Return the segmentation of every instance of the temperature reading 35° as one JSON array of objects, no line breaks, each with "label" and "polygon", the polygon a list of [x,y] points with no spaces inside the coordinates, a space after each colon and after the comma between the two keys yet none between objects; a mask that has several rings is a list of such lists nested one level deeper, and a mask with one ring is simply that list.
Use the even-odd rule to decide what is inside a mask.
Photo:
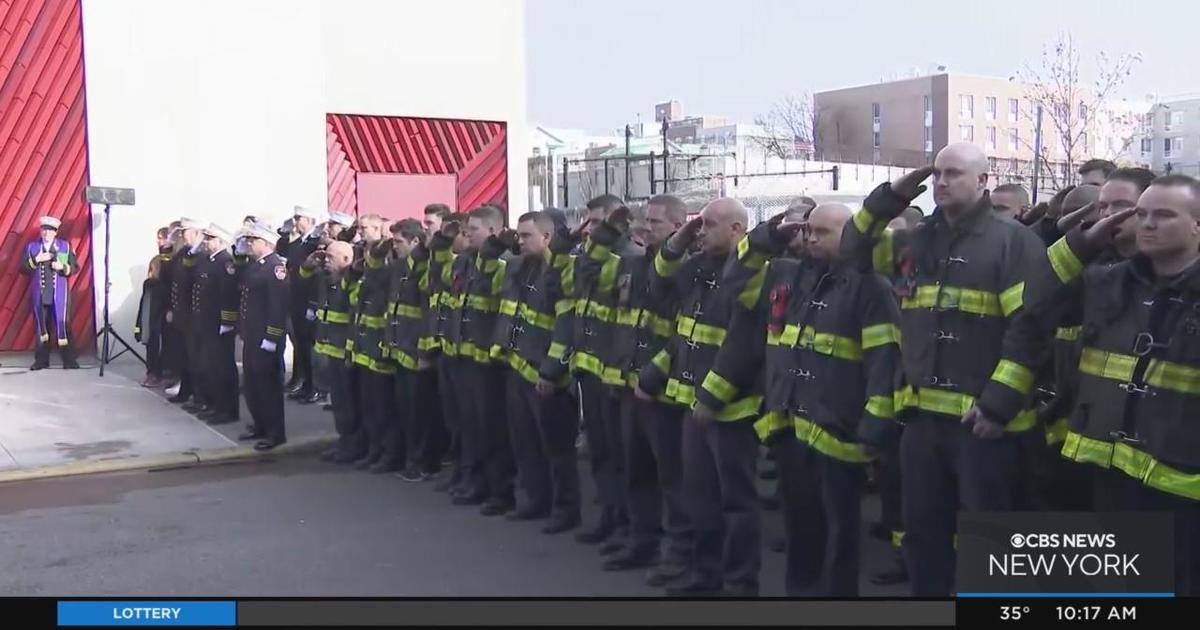
[{"label": "temperature reading 35\u00b0", "polygon": [[1006,621],[1012,620],[1013,621],[1021,620],[1024,616],[1029,614],[1031,608],[1027,606],[1005,606],[1001,608],[1001,620]]}]

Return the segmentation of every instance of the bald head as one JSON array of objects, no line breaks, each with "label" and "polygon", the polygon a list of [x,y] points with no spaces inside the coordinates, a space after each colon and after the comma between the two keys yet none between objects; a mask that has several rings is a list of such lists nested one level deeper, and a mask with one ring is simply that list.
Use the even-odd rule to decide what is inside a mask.
[{"label": "bald head", "polygon": [[721,198],[708,203],[701,212],[702,228],[699,236],[702,248],[706,254],[723,255],[730,253],[745,233],[749,212],[739,200],[731,198]]},{"label": "bald head", "polygon": [[988,166],[986,154],[979,146],[966,142],[957,142],[949,145],[942,149],[935,158],[933,178],[933,191],[935,203],[947,211],[947,218],[951,220],[960,212],[976,203],[982,196],[986,187]]},{"label": "bald head", "polygon": [[325,264],[326,270],[335,273],[340,272],[349,267],[353,260],[354,256],[353,246],[349,243],[341,241],[333,241],[326,246],[326,260]]},{"label": "bald head", "polygon": [[818,260],[831,261],[838,256],[843,227],[853,214],[848,206],[838,203],[827,203],[816,206],[809,215],[807,235],[807,252],[809,256]]}]

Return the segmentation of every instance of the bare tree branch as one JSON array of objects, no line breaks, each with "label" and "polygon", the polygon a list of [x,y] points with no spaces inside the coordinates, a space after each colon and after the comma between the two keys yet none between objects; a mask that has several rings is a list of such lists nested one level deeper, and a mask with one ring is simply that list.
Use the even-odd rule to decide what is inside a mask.
[{"label": "bare tree branch", "polygon": [[797,158],[801,147],[812,147],[815,143],[819,120],[811,95],[806,93],[799,95],[786,95],[774,104],[766,115],[755,116],[754,123],[763,128],[765,136],[753,139],[766,153],[784,159]]}]

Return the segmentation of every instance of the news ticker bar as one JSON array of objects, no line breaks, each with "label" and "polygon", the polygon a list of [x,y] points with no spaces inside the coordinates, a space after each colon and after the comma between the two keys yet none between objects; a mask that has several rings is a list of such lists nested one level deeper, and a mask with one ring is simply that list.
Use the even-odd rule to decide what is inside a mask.
[{"label": "news ticker bar", "polygon": [[1129,626],[1168,627],[1176,618],[1200,618],[1200,599],[1087,595],[1068,598],[1031,597],[1010,594],[995,598],[968,598],[957,600],[799,600],[775,599],[735,600],[587,599],[290,600],[0,600],[0,606],[13,618],[37,620],[36,626],[83,627],[141,626],[146,627],[343,626],[551,625],[780,626],[904,626],[985,628],[1087,622],[1116,622]]}]

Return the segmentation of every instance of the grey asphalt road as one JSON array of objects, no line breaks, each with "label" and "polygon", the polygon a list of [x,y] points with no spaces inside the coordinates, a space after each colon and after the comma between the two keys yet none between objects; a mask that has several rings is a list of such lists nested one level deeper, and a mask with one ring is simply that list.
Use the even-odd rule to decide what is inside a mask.
[{"label": "grey asphalt road", "polygon": [[[269,461],[0,484],[0,596],[658,596],[662,591],[644,585],[642,572],[603,572],[597,548],[577,544],[570,535],[544,536],[536,525],[483,517],[473,508],[454,506],[427,483],[409,484],[390,476],[373,476],[300,456]],[[762,595],[783,595],[783,555],[763,550]],[[864,551],[864,573],[890,565],[892,552],[883,543],[868,539]],[[896,596],[905,593],[905,587],[879,589],[864,582],[863,595]],[[767,533],[779,531],[778,514],[768,512]],[[878,510],[870,499],[864,512],[872,519]]]}]

